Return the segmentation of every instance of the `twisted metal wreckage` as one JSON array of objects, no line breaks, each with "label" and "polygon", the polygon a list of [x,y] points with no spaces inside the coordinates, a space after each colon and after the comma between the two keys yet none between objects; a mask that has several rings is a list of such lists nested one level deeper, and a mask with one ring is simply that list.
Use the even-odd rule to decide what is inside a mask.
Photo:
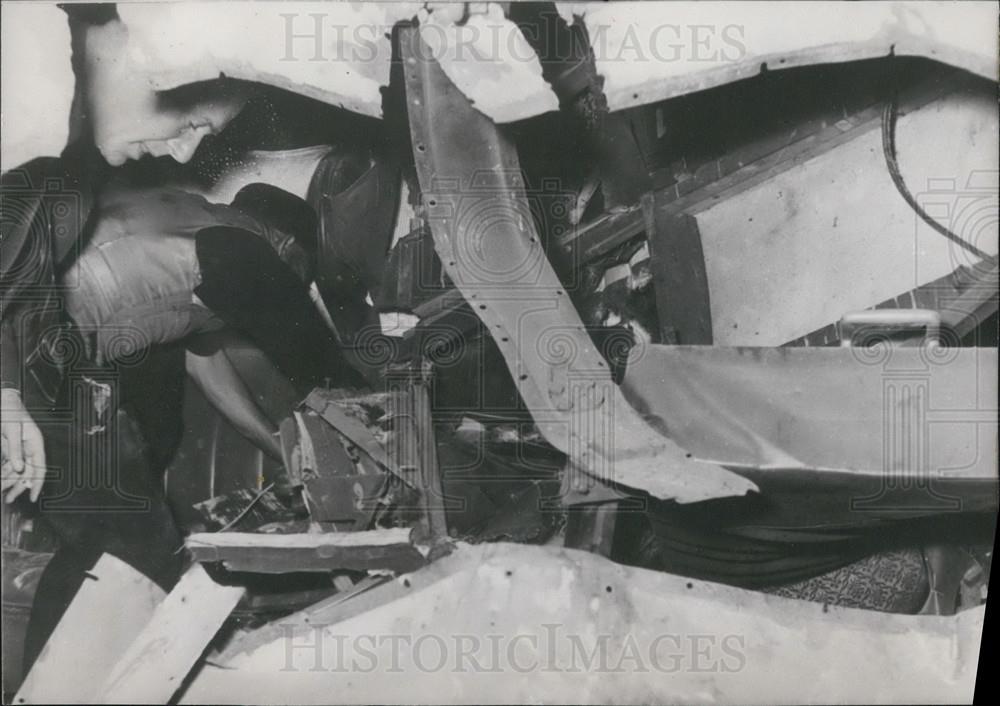
[{"label": "twisted metal wreckage", "polygon": [[[976,347],[983,326],[997,328],[995,32],[978,7],[925,4],[836,5],[680,4],[555,5],[563,31],[590,39],[582,52],[549,63],[516,4],[456,18],[415,5],[181,4],[120,6],[132,68],[161,91],[223,76],[265,83],[371,117],[405,121],[417,180],[410,232],[392,248],[388,290],[417,322],[387,349],[365,353],[385,374],[384,394],[315,389],[280,428],[290,486],[303,486],[308,522],[267,493],[242,491],[199,504],[209,531],[190,534],[185,545],[196,563],[169,595],[109,555],[100,561],[22,686],[16,702],[282,702],[435,701],[444,693],[477,702],[815,701],[970,700],[985,611],[975,571],[987,574],[996,504],[996,347]],[[860,527],[889,535],[899,527],[925,527],[927,547],[962,543],[940,519],[984,525],[985,553],[956,567],[926,557],[928,586],[911,609],[874,609],[862,599],[836,601],[782,588],[802,578],[783,564],[789,551],[816,577],[879,552],[870,548],[824,566],[823,551]],[[823,74],[838,97],[744,134],[698,160],[687,154],[651,170],[649,157],[667,141],[686,140],[684,111],[715,91],[740,91],[765,103],[795,87],[793,67],[844,64]],[[582,113],[591,123],[592,166],[573,189],[531,178],[532,153],[517,149],[534,118]],[[216,638],[236,607],[262,602],[239,576],[334,572],[336,588],[300,595],[300,611]],[[657,47],[656,28],[679,25],[736,26],[734,55],[623,62],[631,47]],[[921,176],[959,175],[948,228],[916,215],[901,174],[913,186]],[[454,668],[426,668],[418,651],[402,652],[379,634],[437,646],[443,634],[478,640]],[[642,561],[640,546],[653,541],[674,551],[666,565]],[[862,594],[903,589],[871,574],[854,587]],[[502,670],[481,664],[487,634],[504,658]],[[476,457],[471,476],[444,472],[463,452]],[[885,66],[911,65],[887,97]],[[376,28],[365,43],[323,27]],[[575,669],[577,656],[611,658],[605,668]],[[752,568],[766,565],[772,581],[755,586]],[[389,86],[401,88],[405,106],[383,100]],[[397,664],[395,669],[336,668],[335,664]],[[314,57],[289,62],[289,41]],[[478,522],[454,525],[458,505]],[[90,632],[94,614],[105,615],[100,635]],[[482,500],[490,486],[505,497]],[[654,523],[636,534],[637,517]]]}]

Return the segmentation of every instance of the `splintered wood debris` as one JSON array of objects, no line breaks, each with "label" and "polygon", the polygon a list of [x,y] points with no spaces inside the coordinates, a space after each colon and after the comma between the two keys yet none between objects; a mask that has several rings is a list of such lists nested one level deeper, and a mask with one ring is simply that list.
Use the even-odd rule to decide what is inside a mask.
[{"label": "splintered wood debris", "polygon": [[185,543],[195,560],[201,562],[221,562],[228,570],[264,573],[282,573],[315,571],[326,572],[338,569],[363,570],[386,570],[398,572],[412,571],[426,563],[423,553],[411,542],[411,530],[406,527],[345,533],[307,533],[278,535],[230,532],[222,533],[198,533],[190,535]]}]

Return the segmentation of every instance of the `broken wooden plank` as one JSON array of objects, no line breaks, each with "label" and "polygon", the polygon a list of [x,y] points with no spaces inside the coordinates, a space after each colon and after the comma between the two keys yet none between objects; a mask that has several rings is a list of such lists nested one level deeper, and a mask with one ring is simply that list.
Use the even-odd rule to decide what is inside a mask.
[{"label": "broken wooden plank", "polygon": [[[570,229],[559,240],[559,245],[564,251],[569,260],[576,266],[580,266],[608,252],[612,249],[643,233],[646,226],[643,211],[637,207],[624,211],[605,214],[594,220]],[[657,190],[666,193],[673,193],[673,188],[668,190]]]},{"label": "broken wooden plank", "polygon": [[159,586],[124,562],[109,554],[103,554],[91,570],[25,679],[13,701],[19,704],[66,703],[91,703],[97,693],[97,688],[150,619],[166,594]]},{"label": "broken wooden plank", "polygon": [[419,372],[414,371],[408,385],[409,389],[408,394],[411,405],[412,419],[418,439],[419,453],[419,473],[421,481],[420,494],[422,507],[425,517],[428,541],[432,543],[446,540],[448,536],[447,523],[445,511],[445,501],[437,452],[437,445],[432,414],[430,392],[430,364],[422,359],[416,364],[421,366]]},{"label": "broken wooden plank", "polygon": [[411,530],[407,528],[392,528],[357,532],[304,534],[198,533],[189,535],[185,545],[198,562],[221,562],[228,570],[264,573],[280,573],[318,571],[326,572],[338,569],[412,571],[425,563],[423,555],[411,542]]},{"label": "broken wooden plank", "polygon": [[324,395],[322,390],[316,389],[306,398],[304,405],[313,410],[331,426],[368,455],[376,462],[398,475],[398,469],[394,467],[392,460],[388,455],[384,446],[364,424],[348,414],[335,403]]},{"label": "broken wooden plank", "polygon": [[447,538],[447,524],[445,515],[446,501],[442,488],[428,387],[432,366],[424,359],[419,357],[415,363],[390,367],[386,377],[386,386],[389,391],[387,411],[391,421],[392,430],[388,438],[388,451],[395,464],[405,474],[404,481],[417,492],[417,502],[396,508],[407,517],[414,517],[416,521],[416,539],[422,543],[436,545]]},{"label": "broken wooden plank", "polygon": [[149,622],[117,663],[97,693],[97,703],[111,704],[122,703],[167,703],[220,627],[243,595],[245,588],[238,586],[225,586],[217,583],[197,563],[188,570],[177,585],[156,609]]}]

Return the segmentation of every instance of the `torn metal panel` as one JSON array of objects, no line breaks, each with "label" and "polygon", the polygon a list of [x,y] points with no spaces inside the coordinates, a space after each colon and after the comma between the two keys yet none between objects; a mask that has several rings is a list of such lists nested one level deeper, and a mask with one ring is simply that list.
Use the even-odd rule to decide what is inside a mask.
[{"label": "torn metal panel", "polygon": [[449,78],[469,99],[476,108],[497,123],[510,122],[558,109],[556,95],[542,77],[542,69],[537,56],[516,25],[505,18],[499,3],[488,3],[485,12],[472,14],[460,25],[455,23],[449,13],[432,12],[425,18],[421,15],[420,36]]},{"label": "torn metal panel", "polygon": [[127,55],[156,91],[223,76],[267,83],[369,116],[381,117],[382,103],[380,88],[388,84],[391,48],[388,36],[397,21],[413,18],[422,3],[326,3],[320,6],[309,2],[217,3],[124,3],[117,10],[128,31]]},{"label": "torn metal panel", "polygon": [[996,504],[996,456],[998,409],[996,400],[982,394],[997,387],[997,350],[988,348],[818,348],[814,347],[736,348],[644,345],[634,351],[622,386],[627,397],[646,418],[700,458],[729,465],[801,471],[803,480],[818,471],[837,471],[901,484],[918,481],[935,485],[965,487],[965,509]]},{"label": "torn metal panel", "polygon": [[[456,672],[462,671],[460,700],[472,703],[744,703],[749,702],[878,703],[902,700],[968,702],[973,694],[984,615],[982,607],[951,617],[892,615],[786,599],[652,571],[625,567],[588,553],[557,548],[498,544],[465,547],[417,572],[367,592],[357,611],[347,602],[337,617],[289,626],[270,641],[219,666],[206,666],[194,679],[181,703],[356,703],[386,702],[431,703],[443,693],[454,693]],[[774,679],[775,659],[786,675],[803,675],[802,679]],[[358,670],[373,669],[378,679],[358,678]],[[474,635],[496,637],[470,641]]]},{"label": "torn metal panel", "polygon": [[[996,79],[996,8],[988,3],[740,3],[734,9],[711,3],[556,3],[567,22],[576,15],[584,17],[612,111],[654,102],[758,74],[765,62],[770,70],[819,63],[848,61],[890,55],[923,56]],[[387,34],[397,22],[417,17],[423,3],[211,3],[122,3],[117,9],[129,31],[125,51],[133,74],[158,91],[225,76],[271,84],[370,116],[381,116],[380,87],[387,85],[391,53]],[[23,88],[24,72],[3,73],[4,132],[3,169],[8,169],[35,156],[57,154],[65,145],[74,78],[70,64],[69,35],[63,13],[50,3],[16,3],[3,8],[4,66],[34,66],[31,90]],[[497,122],[521,120],[551,109],[553,93],[534,76],[535,53],[517,48],[508,61],[493,51],[493,35],[514,31],[506,20],[494,21],[474,14],[471,26],[485,25],[476,42],[490,41],[491,56],[472,52],[467,30],[450,29],[439,38],[446,45],[451,77]],[[28,98],[47,107],[45,121],[22,119],[32,111],[16,107]],[[476,91],[481,74],[505,78],[504,82],[482,82],[490,91]],[[793,36],[781,30],[792,21],[801,22]],[[448,24],[431,13],[428,23]],[[510,47],[521,47],[520,40],[512,34]]]},{"label": "torn metal panel", "polygon": [[891,56],[917,56],[947,63],[992,80],[997,80],[997,7],[988,4],[899,2],[848,4],[836,2],[789,3],[743,2],[734,5],[694,2],[627,2],[619,3],[556,3],[562,17],[582,17],[587,27],[598,73],[605,78],[604,90],[611,110],[619,110],[671,98],[753,76],[764,70],[775,70],[815,64],[834,63]]},{"label": "torn metal panel", "polygon": [[753,484],[717,466],[689,461],[683,450],[648,426],[629,405],[613,381],[606,364],[585,332],[584,326],[542,248],[525,195],[516,150],[507,137],[471,105],[431,57],[415,29],[407,29],[400,36],[412,139],[422,196],[438,253],[446,272],[495,339],[522,396],[546,439],[589,475],[684,503],[753,491]]},{"label": "torn metal panel", "polygon": [[[421,12],[422,3],[331,4],[319,10],[308,3],[219,4],[215,9],[199,8],[196,3],[124,4],[119,10],[130,31],[129,47],[154,88],[161,90],[224,75],[273,84],[367,115],[381,116],[380,86],[388,84],[390,49],[387,37],[395,23],[421,15],[422,34],[452,79],[484,113],[499,123],[519,120],[555,109],[555,95],[542,80],[538,59],[514,25],[502,16],[499,3],[490,3],[485,13],[474,13],[458,26],[453,13]],[[769,70],[889,56],[923,56],[996,80],[996,9],[989,4],[877,3],[845,6],[835,2],[784,4],[742,3],[734,8],[694,2],[668,3],[625,3],[609,6],[596,3],[557,3],[563,17],[583,16],[611,110],[618,110],[670,98],[756,75],[766,66]],[[792,25],[801,28],[791,36],[782,29]],[[243,40],[255,36],[253,47]]]},{"label": "torn metal panel", "polygon": [[[381,87],[388,85],[391,48],[389,40],[394,24],[420,16],[422,35],[447,72],[482,112],[498,122],[514,121],[557,109],[557,98],[543,79],[537,57],[514,24],[505,19],[499,4],[490,3],[486,12],[474,14],[459,26],[450,13],[421,10],[423,3],[370,4],[334,3],[318,7],[309,3],[223,3],[205,8],[196,3],[123,5],[118,11],[128,29],[128,51],[152,88],[160,91],[222,76],[264,82],[366,115],[382,117]],[[247,35],[256,38],[252,46],[244,41]]]},{"label": "torn metal panel", "polygon": [[305,534],[259,534],[230,532],[190,534],[185,543],[195,560],[202,562],[221,562],[228,570],[264,573],[282,573],[306,571],[331,571],[336,569],[410,571],[424,564],[424,555],[410,542],[410,528],[395,528],[364,531]]}]

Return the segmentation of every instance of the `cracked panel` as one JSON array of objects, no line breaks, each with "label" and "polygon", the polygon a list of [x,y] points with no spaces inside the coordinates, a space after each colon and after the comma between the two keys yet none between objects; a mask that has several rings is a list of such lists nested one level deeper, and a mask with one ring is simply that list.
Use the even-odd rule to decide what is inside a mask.
[{"label": "cracked panel", "polygon": [[450,79],[472,102],[477,109],[498,123],[510,122],[558,109],[558,99],[543,78],[539,59],[516,25],[505,18],[498,3],[490,3],[483,11],[472,14],[461,24],[456,23],[451,12],[421,13],[421,37]]},{"label": "cracked panel", "polygon": [[605,78],[604,88],[611,110],[619,110],[698,91],[772,70],[812,64],[843,62],[887,56],[920,56],[950,64],[988,78],[997,79],[996,5],[986,3],[854,3],[847,5],[837,2],[785,3],[750,2],[730,4],[688,2],[666,3],[625,2],[612,4],[558,3],[556,8],[564,18],[582,18],[588,30],[598,73]]},{"label": "cracked panel", "polygon": [[225,76],[268,83],[370,116],[381,117],[381,87],[388,84],[391,48],[388,36],[396,22],[414,17],[421,4],[415,3],[186,3],[121,4],[118,11],[128,30],[129,59],[146,74],[151,87],[161,91],[194,82]]}]

